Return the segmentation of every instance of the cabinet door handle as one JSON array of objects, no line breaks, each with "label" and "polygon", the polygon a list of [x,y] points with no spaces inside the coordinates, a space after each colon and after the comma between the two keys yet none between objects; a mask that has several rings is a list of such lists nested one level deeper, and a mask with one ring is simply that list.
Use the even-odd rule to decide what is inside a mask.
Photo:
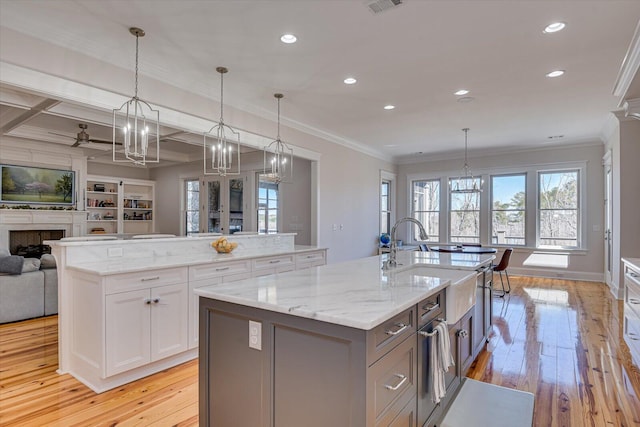
[{"label": "cabinet door handle", "polygon": [[630,303],[635,304],[640,304],[640,300],[639,300],[636,298],[630,298],[629,301]]},{"label": "cabinet door handle", "polygon": [[426,310],[427,313],[436,309],[440,307],[439,303],[434,303],[432,302],[427,304],[422,307],[423,310]]},{"label": "cabinet door handle", "polygon": [[143,282],[148,281],[159,280],[160,278],[160,276],[153,276],[155,277],[143,278],[140,280]]},{"label": "cabinet door handle", "polygon": [[145,301],[144,299],[144,303],[148,305],[149,305],[151,304],[151,300],[150,299],[146,299]]},{"label": "cabinet door handle", "polygon": [[394,391],[398,390],[408,379],[408,377],[401,374],[394,374],[394,378],[395,376],[401,380],[394,386],[389,385],[385,384],[385,388],[389,390]]},{"label": "cabinet door handle", "polygon": [[279,263],[281,260],[273,260],[269,261],[270,263],[271,264]]},{"label": "cabinet door handle", "polygon": [[215,271],[224,271],[229,270],[230,267],[226,266],[228,267],[224,267],[216,268]]},{"label": "cabinet door handle", "polygon": [[313,255],[307,255],[306,258],[309,259],[315,258],[315,256]]},{"label": "cabinet door handle", "polygon": [[399,328],[395,330],[396,331],[390,329],[385,331],[386,334],[389,335],[393,336],[397,335],[401,333],[409,327],[409,325],[403,323],[399,323],[397,324],[393,325]]},{"label": "cabinet door handle", "polygon": [[153,301],[153,303],[157,304],[158,302],[159,304],[160,299],[158,298],[154,298]]},{"label": "cabinet door handle", "polygon": [[468,331],[463,329],[461,330],[459,330],[457,334],[458,334],[458,336],[462,338],[466,338],[468,335]]}]

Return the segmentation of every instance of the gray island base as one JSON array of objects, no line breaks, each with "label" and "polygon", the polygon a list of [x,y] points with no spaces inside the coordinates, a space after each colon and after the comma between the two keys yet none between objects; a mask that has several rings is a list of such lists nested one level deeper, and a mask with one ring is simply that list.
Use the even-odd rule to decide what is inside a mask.
[{"label": "gray island base", "polygon": [[[446,319],[446,291],[452,280],[427,275],[418,266],[438,264],[433,260],[407,253],[401,260],[403,265],[390,272],[380,270],[383,256],[202,288],[195,292],[200,296],[199,399],[201,426],[312,427],[416,426],[431,425],[440,420],[460,385],[461,365],[470,366],[474,346],[471,337],[473,308],[448,329],[456,365],[444,376],[448,395],[437,405],[431,400],[429,356],[434,328]],[[448,264],[439,267],[463,269],[459,275],[475,279],[478,270],[492,261],[492,256],[475,255],[475,258],[448,259]]]}]

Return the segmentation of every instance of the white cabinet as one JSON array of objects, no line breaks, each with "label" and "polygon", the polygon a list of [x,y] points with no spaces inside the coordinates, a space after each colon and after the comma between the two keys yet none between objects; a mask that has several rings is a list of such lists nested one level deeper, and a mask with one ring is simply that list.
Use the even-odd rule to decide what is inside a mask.
[{"label": "white cabinet", "polygon": [[254,259],[252,267],[252,276],[257,277],[292,271],[296,269],[295,258],[295,254],[287,254],[283,255]]},{"label": "white cabinet", "polygon": [[297,270],[319,266],[326,264],[326,251],[324,248],[323,250],[309,251],[302,253],[296,254],[295,262]]},{"label": "white cabinet", "polygon": [[186,351],[188,347],[187,339],[188,333],[188,287],[186,282],[113,294],[106,296],[106,374],[110,376]]},{"label": "white cabinet", "polygon": [[123,233],[144,234],[154,232],[154,198],[155,186],[154,181],[125,179],[91,175],[87,177],[87,185],[85,195],[85,208],[87,212],[87,234],[108,234]]}]

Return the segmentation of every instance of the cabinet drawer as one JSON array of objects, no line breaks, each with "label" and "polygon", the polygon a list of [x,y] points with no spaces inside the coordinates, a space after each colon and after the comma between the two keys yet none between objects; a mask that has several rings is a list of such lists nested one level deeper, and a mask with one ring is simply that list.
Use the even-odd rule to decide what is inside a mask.
[{"label": "cabinet drawer", "polygon": [[323,265],[326,263],[325,256],[325,251],[318,251],[316,252],[311,252],[298,254],[295,256],[296,268],[307,268],[313,266]]},{"label": "cabinet drawer", "polygon": [[423,300],[418,305],[418,325],[422,326],[426,324],[437,317],[444,318],[445,296],[445,292],[444,290]]},{"label": "cabinet drawer", "polygon": [[216,277],[238,274],[241,273],[251,273],[251,260],[243,260],[239,261],[217,262],[189,267],[189,281],[197,280],[201,280]]},{"label": "cabinet drawer", "polygon": [[632,310],[636,316],[640,317],[640,287],[632,286],[627,282],[625,286],[625,297],[624,295],[625,303],[625,310]]},{"label": "cabinet drawer", "polygon": [[106,278],[106,294],[110,294],[138,289],[151,288],[153,287],[187,282],[187,267],[179,267],[177,268],[162,269],[143,272],[120,274],[114,275]]},{"label": "cabinet drawer", "polygon": [[[387,418],[394,419],[396,414],[392,414],[388,412],[396,412],[416,395],[416,378],[417,356],[415,339],[407,339],[369,368],[369,375],[373,389],[373,404],[377,424],[383,419]],[[392,406],[396,406],[397,410],[392,411]]]},{"label": "cabinet drawer", "polygon": [[415,308],[413,307],[399,314],[368,332],[367,337],[367,351],[369,364],[373,363],[399,343],[409,336],[414,335],[416,331],[415,314]]},{"label": "cabinet drawer", "polygon": [[400,404],[404,403],[404,398],[393,405],[389,409],[384,415],[383,418],[377,421],[376,427],[415,427],[417,422],[416,411],[416,399],[412,398],[403,408]]},{"label": "cabinet drawer", "polygon": [[634,314],[629,314],[625,313],[624,318],[624,327],[623,331],[624,339],[628,346],[633,360],[636,363],[640,363],[640,317],[635,316]]},{"label": "cabinet drawer", "polygon": [[295,260],[293,254],[283,255],[263,258],[255,259],[253,261],[253,272],[259,272],[259,270],[272,270],[276,269],[277,272],[292,271],[295,267]]}]

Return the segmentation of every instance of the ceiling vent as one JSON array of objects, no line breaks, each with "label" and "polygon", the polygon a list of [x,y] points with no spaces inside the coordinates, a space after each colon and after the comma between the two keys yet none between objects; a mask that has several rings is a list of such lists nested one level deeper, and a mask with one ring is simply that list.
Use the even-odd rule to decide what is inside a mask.
[{"label": "ceiling vent", "polygon": [[374,1],[367,2],[367,5],[371,12],[376,13],[376,14],[390,9],[394,7],[399,6],[403,3],[403,0],[376,0]]}]

